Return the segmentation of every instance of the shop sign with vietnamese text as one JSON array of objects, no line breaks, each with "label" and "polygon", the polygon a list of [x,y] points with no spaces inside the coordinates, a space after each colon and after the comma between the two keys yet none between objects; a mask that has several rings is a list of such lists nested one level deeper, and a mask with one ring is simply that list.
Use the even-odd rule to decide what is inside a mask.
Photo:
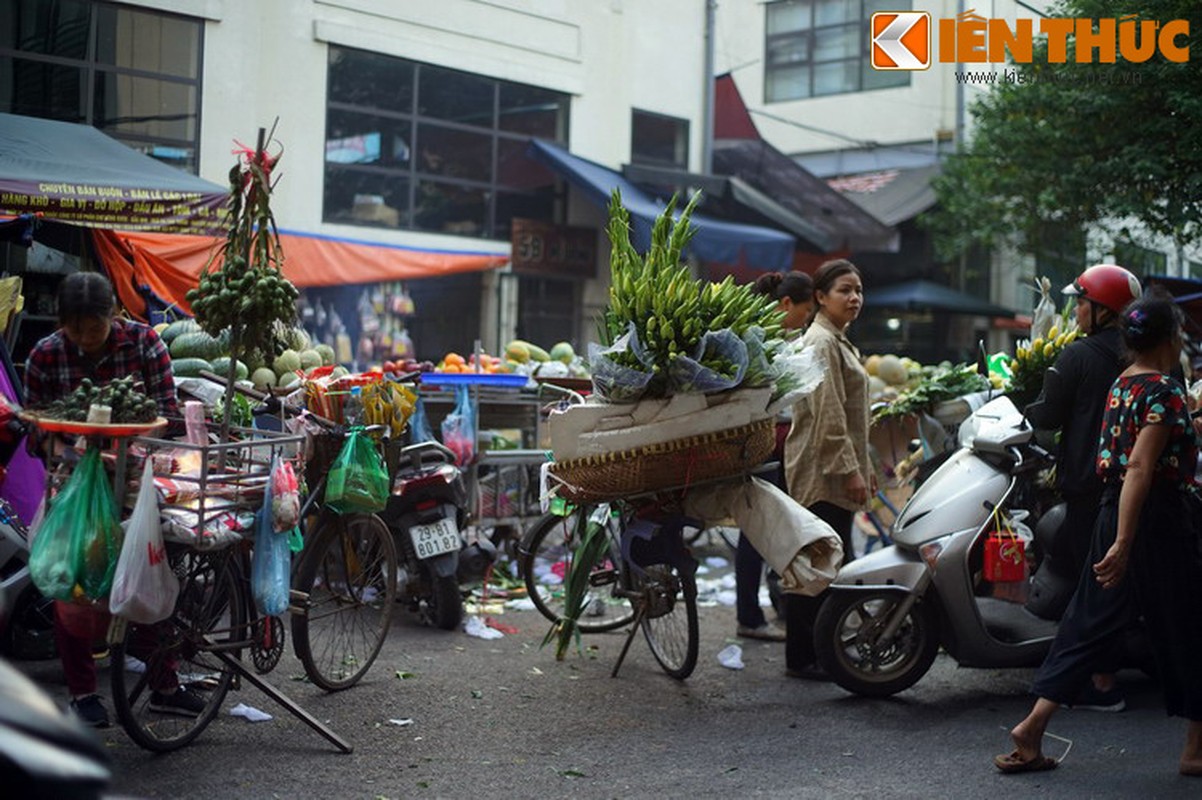
[{"label": "shop sign with vietnamese text", "polygon": [[557,225],[530,219],[513,218],[512,223],[511,245],[512,249],[512,265],[514,273],[587,279],[596,278],[597,244],[597,231],[591,228]]}]

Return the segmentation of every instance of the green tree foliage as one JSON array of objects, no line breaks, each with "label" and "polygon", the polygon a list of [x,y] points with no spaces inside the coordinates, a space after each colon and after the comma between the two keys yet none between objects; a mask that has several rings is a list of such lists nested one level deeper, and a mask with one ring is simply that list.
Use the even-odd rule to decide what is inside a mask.
[{"label": "green tree foliage", "polygon": [[[1018,236],[1025,250],[1038,251],[1041,233],[1065,226],[1077,227],[1105,220],[1132,220],[1183,245],[1202,239],[1202,5],[1195,0],[1062,0],[1050,16],[1102,19],[1137,14],[1141,20],[1189,20],[1191,59],[1177,64],[1157,54],[1144,63],[1076,63],[1071,36],[1066,64],[1048,63],[1046,41],[1037,41],[1032,64],[1008,64],[992,88],[969,107],[976,126],[970,144],[949,159],[934,186],[940,204],[922,221],[932,230],[940,256],[949,258],[976,244],[990,245],[1002,237]],[[1126,236],[1131,232],[1118,228],[1113,232]]]}]

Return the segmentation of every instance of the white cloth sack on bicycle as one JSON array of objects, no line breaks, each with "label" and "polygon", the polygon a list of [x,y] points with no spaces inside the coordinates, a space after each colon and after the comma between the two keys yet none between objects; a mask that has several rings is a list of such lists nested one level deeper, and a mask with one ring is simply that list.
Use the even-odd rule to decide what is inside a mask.
[{"label": "white cloth sack on bicycle", "polygon": [[109,601],[110,611],[114,614],[139,624],[151,624],[166,619],[172,612],[180,589],[178,580],[171,568],[166,555],[159,512],[158,494],[155,486],[152,461],[147,458],[142,476],[141,485],[133,512],[126,524],[125,537],[115,570]]},{"label": "white cloth sack on bicycle", "polygon": [[756,477],[747,480],[731,481],[691,491],[685,501],[685,513],[704,519],[707,524],[715,524],[726,519],[732,519],[771,568],[779,574],[783,592],[815,597],[832,582],[842,561],[842,543],[837,533],[826,523],[773,484]]}]

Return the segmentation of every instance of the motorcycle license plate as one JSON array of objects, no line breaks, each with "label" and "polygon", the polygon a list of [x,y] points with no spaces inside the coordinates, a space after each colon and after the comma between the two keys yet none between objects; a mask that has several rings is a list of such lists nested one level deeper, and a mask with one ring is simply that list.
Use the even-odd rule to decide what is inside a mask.
[{"label": "motorcycle license plate", "polygon": [[426,525],[415,525],[410,528],[409,533],[418,558],[423,559],[458,550],[460,546],[460,536],[455,520],[448,518],[444,518],[434,523]]}]

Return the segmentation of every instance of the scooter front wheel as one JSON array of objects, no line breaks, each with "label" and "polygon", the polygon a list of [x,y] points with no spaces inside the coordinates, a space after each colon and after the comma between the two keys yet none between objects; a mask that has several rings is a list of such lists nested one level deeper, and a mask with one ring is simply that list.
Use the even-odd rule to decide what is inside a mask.
[{"label": "scooter front wheel", "polygon": [[907,595],[898,591],[835,591],[823,602],[815,624],[815,643],[819,662],[836,683],[850,692],[870,697],[887,697],[911,687],[928,671],[933,662],[939,647],[938,619],[932,607],[920,600],[912,605],[889,638],[884,638],[884,633]]}]

